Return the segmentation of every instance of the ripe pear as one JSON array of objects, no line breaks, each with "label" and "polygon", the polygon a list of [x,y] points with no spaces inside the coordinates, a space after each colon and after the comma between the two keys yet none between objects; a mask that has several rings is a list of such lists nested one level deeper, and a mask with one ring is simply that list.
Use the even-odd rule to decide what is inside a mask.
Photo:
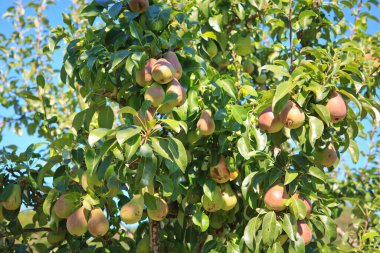
[{"label": "ripe pear", "polygon": [[218,52],[218,48],[215,42],[211,39],[209,39],[205,44],[205,49],[207,54],[211,59],[215,57],[216,56]]},{"label": "ripe pear", "polygon": [[84,206],[82,206],[73,213],[67,218],[66,224],[67,230],[71,235],[76,236],[80,236],[87,232],[87,226],[88,226],[85,214],[85,210]]},{"label": "ripe pear", "polygon": [[150,253],[150,237],[148,236],[144,236],[138,243],[136,249],[136,253]]},{"label": "ripe pear", "polygon": [[304,197],[299,193],[296,193],[292,195],[292,198],[297,199],[299,199],[305,204],[307,216],[308,215],[311,213],[312,208],[312,204],[310,200]]},{"label": "ripe pear", "polygon": [[109,222],[104,214],[104,213],[100,208],[96,208],[91,211],[89,220],[88,221],[88,231],[95,237],[101,237],[105,235],[108,232],[109,228]]},{"label": "ripe pear", "polygon": [[329,146],[324,149],[320,151],[316,151],[315,154],[315,162],[323,166],[328,167],[332,166],[335,162],[337,159],[337,154],[335,148],[331,143]]},{"label": "ripe pear", "polygon": [[141,219],[143,214],[144,204],[144,200],[142,196],[143,195],[134,195],[132,199],[126,204],[122,206],[120,212],[120,216],[123,222],[127,224],[133,224],[139,222]]},{"label": "ripe pear", "polygon": [[202,196],[201,201],[203,207],[206,211],[211,212],[215,212],[221,209],[222,208],[224,203],[222,197],[220,193],[215,195],[213,200],[211,200],[205,195]]},{"label": "ripe pear", "polygon": [[312,238],[312,233],[311,229],[308,224],[307,224],[305,220],[301,220],[297,222],[297,233],[301,236],[303,240],[305,245],[307,245],[311,242]]},{"label": "ripe pear", "polygon": [[221,156],[217,164],[214,166],[210,168],[210,175],[211,179],[218,183],[224,183],[230,180],[230,173],[228,169],[226,164],[225,159],[223,156]]},{"label": "ripe pear", "polygon": [[14,210],[16,210],[20,208],[22,202],[21,195],[21,187],[17,184],[10,184],[5,187],[4,192],[8,192],[8,196],[7,199],[3,200],[2,205],[5,209],[13,211]]},{"label": "ripe pear", "polygon": [[59,230],[57,231],[52,231],[47,234],[47,241],[52,245],[54,245],[61,242],[65,240],[66,234],[67,233],[63,230]]},{"label": "ripe pear", "polygon": [[222,185],[222,193],[221,191],[223,202],[222,209],[226,211],[228,211],[232,209],[236,206],[237,202],[237,197],[235,193],[229,183]]},{"label": "ripe pear", "polygon": [[281,211],[285,209],[286,207],[285,203],[288,197],[288,195],[285,188],[281,183],[270,188],[266,193],[264,197],[264,201],[268,209],[275,211]]},{"label": "ripe pear", "polygon": [[242,65],[243,67],[243,71],[249,74],[252,74],[254,70],[254,66],[252,62],[248,60],[244,60],[246,61],[243,61]]},{"label": "ripe pear", "polygon": [[179,61],[177,56],[174,52],[170,51],[165,55],[165,59],[169,61],[172,65],[174,69],[174,78],[178,80],[182,77],[182,73],[183,73],[182,67]]},{"label": "ripe pear", "polygon": [[57,217],[62,219],[66,219],[67,218],[78,208],[78,204],[74,202],[73,202],[72,198],[70,198],[68,194],[62,194],[58,199],[55,204],[54,207],[54,211]]},{"label": "ripe pear", "polygon": [[287,128],[294,129],[301,127],[304,123],[305,119],[305,115],[301,108],[295,103],[292,101],[288,101],[288,102],[284,109],[280,114],[280,118],[281,120]]},{"label": "ripe pear", "polygon": [[334,91],[332,95],[327,102],[326,106],[330,113],[331,122],[335,123],[341,121],[346,117],[347,113],[347,107],[345,102],[341,95],[338,92]]},{"label": "ripe pear", "polygon": [[149,0],[130,0],[128,3],[128,5],[131,11],[141,13],[145,12],[145,11],[149,6]]},{"label": "ripe pear", "polygon": [[154,117],[155,109],[153,108],[149,108],[146,112],[144,116],[139,109],[138,113],[138,117],[136,116],[133,117],[134,123],[135,125],[140,126],[146,125],[148,122],[152,121]]},{"label": "ripe pear", "polygon": [[273,107],[269,106],[261,113],[258,119],[259,123],[259,126],[262,131],[264,131],[268,133],[274,133],[278,132],[282,129],[284,125],[280,119],[279,115],[275,115],[272,110],[272,108]]},{"label": "ripe pear", "polygon": [[169,104],[172,104],[177,107],[183,105],[186,101],[186,91],[181,85],[178,81],[177,79],[173,79],[171,83],[168,86],[166,92],[168,94],[175,94],[177,95],[177,99],[173,101],[169,102]]},{"label": "ripe pear", "polygon": [[137,84],[143,87],[152,82],[152,77],[151,73],[153,65],[155,64],[157,60],[153,58],[152,58],[148,60],[144,68],[137,71],[136,70],[136,74],[135,79]]},{"label": "ripe pear", "polygon": [[165,200],[161,198],[156,198],[156,209],[149,209],[148,207],[147,211],[149,218],[156,221],[162,221],[167,216],[168,212],[169,211],[168,206]]},{"label": "ripe pear", "polygon": [[207,110],[209,109],[203,111],[197,123],[197,128],[200,134],[206,136],[211,135],[214,133],[215,129],[215,124],[213,119],[212,116],[211,110]]},{"label": "ripe pear", "polygon": [[160,84],[166,84],[172,81],[173,80],[175,71],[174,68],[170,62],[163,58],[162,58],[158,60],[157,61],[153,66],[152,69],[152,76],[155,81]]},{"label": "ripe pear", "polygon": [[155,84],[153,84],[147,89],[144,95],[145,100],[148,100],[152,102],[152,106],[157,107],[161,104],[165,97],[165,92],[161,85]]}]

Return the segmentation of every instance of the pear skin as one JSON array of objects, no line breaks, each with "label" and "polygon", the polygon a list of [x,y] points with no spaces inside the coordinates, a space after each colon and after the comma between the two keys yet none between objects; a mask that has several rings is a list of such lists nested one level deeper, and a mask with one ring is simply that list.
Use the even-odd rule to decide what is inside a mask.
[{"label": "pear skin", "polygon": [[301,127],[304,123],[305,119],[305,115],[301,108],[298,105],[292,101],[288,101],[288,102],[284,109],[280,114],[280,118],[283,123],[287,128],[291,129],[295,129]]},{"label": "pear skin", "polygon": [[174,77],[174,68],[170,62],[163,58],[162,58],[158,60],[157,61],[153,66],[152,69],[152,74],[153,80],[160,84],[166,84],[172,81]]},{"label": "pear skin", "polygon": [[144,95],[145,100],[148,100],[152,102],[152,106],[154,107],[158,107],[161,104],[165,97],[165,92],[161,85],[156,84],[152,84],[146,91]]},{"label": "pear skin", "polygon": [[275,115],[272,110],[271,106],[269,106],[261,113],[258,119],[259,127],[262,131],[269,133],[275,133],[280,131],[284,126],[283,122],[280,119],[279,115]]},{"label": "pear skin", "polygon": [[74,203],[71,198],[69,198],[67,194],[62,194],[58,199],[55,204],[54,207],[54,211],[57,217],[64,219],[68,218],[78,207],[77,203]]},{"label": "pear skin", "polygon": [[226,211],[228,211],[232,209],[236,206],[237,202],[237,197],[235,193],[229,183],[225,183],[227,184],[222,185],[222,196],[223,202],[222,209]]},{"label": "pear skin", "polygon": [[225,159],[223,156],[221,156],[218,163],[214,166],[210,168],[210,175],[211,179],[218,183],[224,183],[230,180],[230,173],[228,169],[226,164]]},{"label": "pear skin", "polygon": [[66,225],[67,230],[71,235],[76,236],[81,236],[87,232],[87,226],[88,226],[85,214],[85,210],[84,206],[82,206],[73,213],[67,218]]},{"label": "pear skin", "polygon": [[264,197],[264,201],[268,209],[275,211],[281,211],[285,209],[287,207],[285,203],[288,197],[288,195],[285,188],[281,183],[270,188],[266,193]]},{"label": "pear skin", "polygon": [[133,224],[139,222],[141,219],[143,214],[144,204],[144,200],[142,196],[143,195],[134,195],[134,196],[129,202],[122,206],[120,212],[120,216],[123,222],[127,224]]},{"label": "pear skin", "polygon": [[214,133],[215,129],[215,124],[213,119],[212,116],[211,110],[207,110],[209,109],[203,111],[197,123],[197,128],[200,134],[204,136],[212,135]]},{"label": "pear skin", "polygon": [[176,54],[174,52],[170,51],[165,55],[165,59],[171,63],[174,69],[174,78],[178,80],[182,77],[183,70],[181,65]]},{"label": "pear skin", "polygon": [[338,92],[334,91],[332,95],[327,102],[326,106],[330,113],[331,122],[336,123],[343,120],[346,117],[347,113],[347,107],[346,103],[342,97]]},{"label": "pear skin", "polygon": [[101,237],[105,235],[108,232],[109,228],[109,222],[104,214],[104,213],[100,208],[96,208],[91,211],[90,217],[88,221],[88,231],[95,237]]}]

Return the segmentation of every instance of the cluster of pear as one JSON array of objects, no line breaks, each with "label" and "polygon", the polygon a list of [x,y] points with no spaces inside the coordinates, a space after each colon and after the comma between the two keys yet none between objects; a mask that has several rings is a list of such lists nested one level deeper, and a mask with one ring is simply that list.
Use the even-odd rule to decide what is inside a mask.
[{"label": "cluster of pear", "polygon": [[[142,195],[136,193],[129,202],[123,205],[120,211],[120,216],[122,221],[127,224],[132,224],[136,223],[140,221],[142,217],[144,209],[144,199]],[[151,209],[147,208],[147,213],[149,218],[156,221],[160,221],[164,220],[167,215],[169,210],[168,205],[163,198],[157,196],[156,201],[156,209]]]},{"label": "cluster of pear", "polygon": [[[171,112],[174,107],[178,107],[182,105],[186,102],[186,91],[182,85],[178,81],[182,75],[182,67],[177,56],[174,52],[169,51],[169,52],[165,54],[165,58],[161,58],[157,60],[153,58],[149,59],[143,69],[137,71],[135,78],[137,84],[143,87],[147,87],[144,96],[145,100],[151,101],[153,108],[158,108],[158,112],[161,114],[167,114]],[[163,104],[165,97],[170,94],[176,94],[176,98],[168,101],[169,102]],[[148,115],[143,119],[149,121],[153,116],[152,111],[149,111],[150,115]],[[166,89],[162,86],[166,84]]]},{"label": "cluster of pear", "polygon": [[227,166],[224,156],[221,156],[219,160],[218,164],[210,168],[210,175],[211,179],[222,185],[217,186],[213,199],[209,199],[206,195],[203,195],[201,199],[202,205],[205,210],[209,212],[215,212],[221,209],[227,211],[231,210],[236,206],[237,202],[237,197],[230,184],[228,181],[234,181],[238,176],[238,170],[230,172]]},{"label": "cluster of pear", "polygon": [[149,0],[130,0],[128,3],[129,9],[134,12],[143,13],[149,6]]},{"label": "cluster of pear", "polygon": [[81,236],[88,231],[95,237],[102,237],[108,232],[109,228],[109,222],[104,213],[102,209],[98,207],[93,208],[90,212],[89,216],[87,215],[87,211],[84,206],[78,207],[67,194],[62,194],[55,203],[54,208],[55,215],[59,218],[63,219],[67,219],[66,224],[67,231],[72,235],[77,236]]},{"label": "cluster of pear", "polygon": [[[287,204],[289,197],[284,185],[278,184],[270,188],[266,193],[264,197],[264,201],[267,208],[273,211],[278,212],[285,210],[287,208]],[[310,227],[305,220],[298,220],[297,223],[297,232],[302,238],[305,244],[306,245],[310,243],[312,239],[312,231]],[[312,209],[312,204],[309,199],[305,198],[301,194],[297,192],[291,196],[291,198],[298,199],[302,201],[305,206],[306,210],[306,214],[307,218],[310,214]],[[283,241],[283,244],[286,240],[286,237]]]},{"label": "cluster of pear", "polygon": [[[21,191],[21,187],[17,184],[10,184],[5,187],[4,192],[8,192],[8,194],[7,198],[3,200],[0,207],[3,207],[4,209],[12,211],[17,210],[20,208],[22,202]],[[2,210],[0,210],[0,214],[2,217]]]}]

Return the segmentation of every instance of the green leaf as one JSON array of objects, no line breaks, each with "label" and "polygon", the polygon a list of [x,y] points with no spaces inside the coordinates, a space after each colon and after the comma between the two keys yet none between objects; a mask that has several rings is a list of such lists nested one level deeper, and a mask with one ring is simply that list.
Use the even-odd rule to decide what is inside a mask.
[{"label": "green leaf", "polygon": [[289,71],[285,69],[281,66],[275,65],[265,65],[260,68],[260,71],[264,70],[268,70],[272,72],[273,72],[276,77],[280,77],[284,76],[286,77],[290,77]]},{"label": "green leaf", "polygon": [[220,189],[213,180],[206,180],[206,181],[203,185],[203,191],[207,198],[211,200],[215,199],[214,198],[215,192],[219,190],[220,192]]},{"label": "green leaf", "polygon": [[290,200],[290,204],[289,209],[290,207],[290,212],[294,215],[297,220],[300,220],[305,219],[306,215],[306,206],[303,202],[303,201],[297,198],[291,198]]},{"label": "green leaf", "polygon": [[169,177],[165,175],[158,175],[160,176],[156,176],[156,180],[161,183],[162,187],[163,195],[165,197],[169,197],[173,195],[174,189],[174,185],[173,180]]},{"label": "green leaf", "polygon": [[153,183],[157,168],[157,158],[153,155],[149,156],[151,157],[142,157],[139,163],[138,170],[138,182],[139,187],[143,188],[143,187],[151,185]]},{"label": "green leaf", "polygon": [[88,140],[89,144],[91,147],[97,142],[101,139],[103,138],[112,131],[112,130],[105,128],[100,128],[92,130],[89,134]]},{"label": "green leaf", "polygon": [[250,250],[252,250],[254,249],[254,245],[253,244],[255,240],[256,236],[256,232],[257,232],[261,225],[261,219],[257,218],[259,217],[255,217],[251,219],[250,219],[245,228],[244,231],[243,239],[245,243]]},{"label": "green leaf", "polygon": [[199,210],[193,215],[192,219],[193,223],[197,226],[201,228],[201,232],[205,232],[208,229],[209,225],[209,217],[201,211]]},{"label": "green leaf", "polygon": [[286,171],[284,185],[288,185],[289,184],[294,180],[296,179],[299,173],[298,172],[294,172]]},{"label": "green leaf", "polygon": [[283,229],[290,239],[290,240],[295,241],[295,238],[297,230],[296,225],[296,221],[295,217],[287,213],[283,215],[282,226]]},{"label": "green leaf", "polygon": [[267,253],[284,253],[284,251],[282,247],[280,242],[276,242],[268,249]]},{"label": "green leaf", "polygon": [[126,141],[124,145],[124,150],[127,163],[128,162],[130,161],[137,151],[140,146],[141,141],[141,137],[140,135],[136,135],[126,140]]},{"label": "green leaf", "polygon": [[39,74],[36,79],[37,79],[36,82],[37,80],[37,85],[42,88],[44,88],[45,84],[45,79],[43,75],[41,74]]},{"label": "green leaf", "polygon": [[72,127],[76,130],[77,133],[83,124],[85,119],[86,113],[87,108],[86,110],[80,112],[75,115],[72,123]]},{"label": "green leaf", "polygon": [[247,160],[251,158],[252,154],[250,151],[250,145],[248,137],[242,137],[238,140],[237,144],[238,150],[241,155]]},{"label": "green leaf", "polygon": [[317,15],[316,13],[311,10],[307,10],[302,12],[299,14],[299,22],[300,26],[304,29],[308,28],[308,27],[312,22],[313,21],[312,17],[316,17]]},{"label": "green leaf", "polygon": [[111,129],[113,125],[114,119],[114,115],[113,111],[110,106],[105,106],[99,111],[98,116],[98,124],[100,128],[106,128]]},{"label": "green leaf", "polygon": [[57,198],[59,194],[57,190],[55,189],[51,189],[48,194],[44,201],[43,206],[43,210],[44,214],[49,216],[50,215],[50,211],[52,206],[52,202]]},{"label": "green leaf", "polygon": [[112,19],[116,19],[120,15],[123,5],[123,3],[121,2],[117,3],[115,3],[109,10],[109,14]]},{"label": "green leaf", "polygon": [[178,166],[180,170],[184,173],[188,163],[186,151],[182,143],[182,142],[177,139],[172,137],[173,138],[169,138],[169,141],[168,146],[171,153],[171,156],[176,165]]},{"label": "green leaf", "polygon": [[239,124],[243,124],[243,121],[247,119],[248,110],[243,106],[239,105],[232,105],[231,108],[231,113],[234,118]]},{"label": "green leaf", "polygon": [[312,104],[312,106],[315,111],[322,120],[327,124],[329,124],[331,122],[330,113],[326,106],[318,104]]},{"label": "green leaf", "polygon": [[220,79],[216,81],[216,84],[226,92],[229,96],[235,100],[237,99],[237,90],[232,79]]},{"label": "green leaf", "polygon": [[143,198],[144,196],[144,203],[147,207],[148,209],[155,210],[157,209],[157,198],[154,196],[146,192],[145,191]]},{"label": "green leaf", "polygon": [[173,130],[178,133],[181,131],[180,122],[172,119],[162,119],[161,121],[166,124],[168,124],[163,126]]},{"label": "green leaf", "polygon": [[352,158],[353,163],[357,163],[359,159],[360,152],[359,151],[359,147],[358,145],[354,140],[350,139],[349,149],[348,149],[350,154],[351,160]]},{"label": "green leaf", "polygon": [[222,25],[223,16],[224,15],[220,14],[209,18],[208,21],[209,24],[215,31],[220,32],[222,31],[221,28],[223,24]]},{"label": "green leaf", "polygon": [[134,36],[134,38],[139,40],[141,43],[141,39],[143,35],[143,32],[141,26],[135,21],[131,21],[129,24],[130,33],[133,38]]},{"label": "green leaf", "polygon": [[276,230],[276,216],[275,212],[271,211],[266,214],[265,215],[263,219],[262,228],[263,243],[269,245],[271,244],[276,240],[274,231]]},{"label": "green leaf", "polygon": [[309,140],[312,147],[314,147],[314,145],[317,139],[318,139],[322,136],[324,128],[324,126],[323,122],[319,119],[315,117],[311,116],[309,116]]},{"label": "green leaf", "polygon": [[119,144],[122,145],[125,141],[134,136],[141,133],[142,129],[141,127],[137,126],[128,126],[127,128],[123,128],[119,130],[117,130],[116,134],[116,138]]},{"label": "green leaf", "polygon": [[[282,101],[281,100],[284,98],[288,97],[291,93],[296,84],[295,82],[287,81],[279,84],[276,89],[275,94],[273,98],[272,104],[272,108],[274,113],[279,113],[283,109],[286,104],[287,101]],[[281,101],[282,102],[280,107],[277,104]]]},{"label": "green leaf", "polygon": [[337,233],[336,224],[335,224],[333,219],[327,216],[323,215],[319,215],[318,217],[319,217],[325,227],[325,238],[328,238],[330,242],[334,241],[337,237]]},{"label": "green leaf", "polygon": [[170,156],[171,156],[171,153],[168,147],[169,143],[167,139],[161,138],[156,138],[152,137],[151,140],[151,144],[152,148],[154,151],[155,152],[162,157],[171,161],[173,161]]},{"label": "green leaf", "polygon": [[217,38],[214,32],[210,31],[206,32],[200,35],[202,38],[210,38],[214,40],[217,40]]},{"label": "green leaf", "polygon": [[116,68],[120,67],[125,61],[126,59],[131,53],[129,50],[120,50],[116,52],[112,55],[111,63],[110,64],[109,73],[113,72]]},{"label": "green leaf", "polygon": [[137,116],[137,112],[134,108],[127,106],[122,108],[118,111],[118,114],[130,114],[135,116],[136,114]]},{"label": "green leaf", "polygon": [[320,169],[318,167],[312,166],[309,169],[308,174],[323,181],[324,182],[326,181],[327,177],[325,173]]}]

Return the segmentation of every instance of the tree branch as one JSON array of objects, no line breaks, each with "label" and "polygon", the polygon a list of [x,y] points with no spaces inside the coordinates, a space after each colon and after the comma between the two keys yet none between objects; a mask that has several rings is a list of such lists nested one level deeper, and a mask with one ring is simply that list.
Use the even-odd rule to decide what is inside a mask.
[{"label": "tree branch", "polygon": [[356,29],[356,26],[355,25],[359,18],[360,11],[362,6],[362,0],[360,0],[358,6],[357,10],[356,10],[357,12],[355,18],[354,24],[350,32],[350,40],[352,40],[354,35],[355,35],[356,31],[355,27]]},{"label": "tree branch", "polygon": [[159,223],[160,222],[156,221],[150,219],[149,221],[150,237],[150,252],[153,253],[159,253],[160,240],[159,235],[159,229],[160,231]]},{"label": "tree branch", "polygon": [[[23,233],[34,233],[45,232],[49,232],[53,230],[51,229],[46,227],[43,227],[39,228],[35,228],[23,229]],[[0,238],[8,237],[13,236],[15,236],[10,232],[5,232],[0,234]]]},{"label": "tree branch", "polygon": [[289,14],[288,18],[289,22],[289,37],[290,51],[289,55],[290,59],[290,73],[292,73],[293,69],[293,52],[292,35],[293,37],[292,30],[292,0],[290,0],[289,7]]}]

